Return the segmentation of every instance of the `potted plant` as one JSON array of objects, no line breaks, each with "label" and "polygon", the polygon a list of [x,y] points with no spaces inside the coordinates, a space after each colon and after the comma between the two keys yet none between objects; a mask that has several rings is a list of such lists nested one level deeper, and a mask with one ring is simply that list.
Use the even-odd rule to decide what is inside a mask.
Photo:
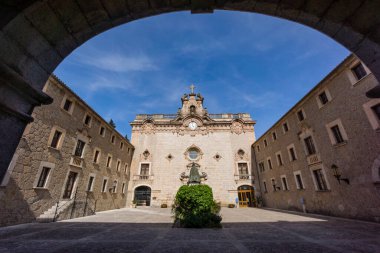
[{"label": "potted plant", "polygon": [[168,207],[166,203],[162,203],[164,204],[161,204],[161,208],[167,208]]},{"label": "potted plant", "polygon": [[256,196],[256,199],[257,207],[261,208],[263,205],[263,198],[260,196]]},{"label": "potted plant", "polygon": [[228,204],[228,208],[235,208],[235,204]]},{"label": "potted plant", "polygon": [[132,202],[132,208],[136,208],[137,204],[137,201],[134,199]]}]

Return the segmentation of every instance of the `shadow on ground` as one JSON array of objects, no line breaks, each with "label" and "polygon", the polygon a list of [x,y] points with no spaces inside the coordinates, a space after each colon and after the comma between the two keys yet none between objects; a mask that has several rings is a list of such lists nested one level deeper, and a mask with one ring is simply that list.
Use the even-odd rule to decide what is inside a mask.
[{"label": "shadow on ground", "polygon": [[341,220],[325,220],[327,221],[291,222],[286,221],[270,222],[249,222],[223,223],[223,229],[192,229],[172,228],[172,223],[150,223],[64,222],[39,224],[37,223],[14,226],[0,229],[0,252],[114,252],[232,252],[321,252],[325,253],[332,252],[380,252],[379,224]]}]

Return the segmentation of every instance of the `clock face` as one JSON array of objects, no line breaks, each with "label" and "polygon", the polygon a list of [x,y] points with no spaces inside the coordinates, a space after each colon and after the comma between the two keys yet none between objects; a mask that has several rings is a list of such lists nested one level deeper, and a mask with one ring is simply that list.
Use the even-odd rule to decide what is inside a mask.
[{"label": "clock face", "polygon": [[195,130],[197,127],[197,123],[195,122],[190,122],[188,126],[190,128],[188,129]]}]

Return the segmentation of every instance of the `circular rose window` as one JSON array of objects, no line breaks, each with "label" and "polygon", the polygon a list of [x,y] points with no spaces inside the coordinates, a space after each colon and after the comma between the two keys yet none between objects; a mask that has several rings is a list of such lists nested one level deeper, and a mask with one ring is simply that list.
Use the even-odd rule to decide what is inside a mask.
[{"label": "circular rose window", "polygon": [[192,160],[196,160],[199,156],[199,151],[197,149],[193,148],[191,149],[189,149],[188,154],[189,158]]}]

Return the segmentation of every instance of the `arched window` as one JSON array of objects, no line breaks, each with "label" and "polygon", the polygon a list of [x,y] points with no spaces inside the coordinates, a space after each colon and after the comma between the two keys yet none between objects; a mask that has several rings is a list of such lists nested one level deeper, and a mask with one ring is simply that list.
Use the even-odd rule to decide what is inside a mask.
[{"label": "arched window", "polygon": [[190,108],[190,113],[195,113],[196,111],[196,107],[193,105],[191,105]]}]

